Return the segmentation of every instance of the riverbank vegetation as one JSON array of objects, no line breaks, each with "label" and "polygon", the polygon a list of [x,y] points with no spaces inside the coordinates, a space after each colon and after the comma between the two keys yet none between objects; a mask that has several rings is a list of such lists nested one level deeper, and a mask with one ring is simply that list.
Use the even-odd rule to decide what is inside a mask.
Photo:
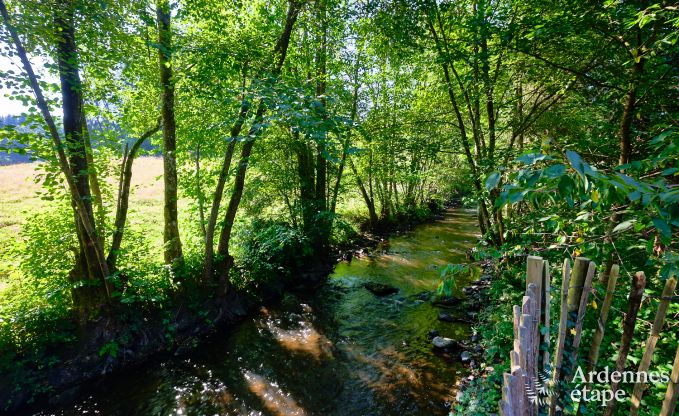
[{"label": "riverbank vegetation", "polygon": [[[35,163],[0,168],[0,372],[15,376],[0,381],[0,389],[11,391],[49,392],[52,386],[40,377],[47,368],[59,368],[64,345],[75,345],[95,322],[128,322],[130,314],[156,316],[184,304],[248,291],[260,294],[268,288],[317,282],[340,248],[350,246],[362,232],[378,232],[397,222],[420,221],[455,198],[477,207],[481,242],[475,260],[494,258],[498,273],[490,290],[490,309],[482,313],[479,327],[494,374],[466,391],[456,411],[463,414],[487,414],[497,396],[478,391],[498,391],[499,373],[506,368],[511,335],[511,306],[522,294],[521,268],[525,254],[539,254],[557,264],[565,256],[588,256],[604,269],[617,262],[627,274],[642,269],[648,277],[648,303],[678,271],[677,238],[679,223],[677,102],[679,10],[666,2],[404,1],[279,0],[274,1],[158,1],[0,0],[3,89],[24,111],[21,117],[3,121],[0,149],[29,158]],[[101,359],[115,359],[135,335],[96,338]],[[654,356],[659,366],[671,365],[677,339],[662,339]],[[167,348],[173,348],[174,321],[162,317]],[[618,332],[610,331],[603,356],[612,357]],[[673,302],[668,315],[669,332],[676,331],[677,305]],[[662,386],[644,396],[654,410]],[[652,321],[650,307],[641,317]],[[471,271],[467,265],[448,269]],[[202,314],[198,305],[189,314]]]}]

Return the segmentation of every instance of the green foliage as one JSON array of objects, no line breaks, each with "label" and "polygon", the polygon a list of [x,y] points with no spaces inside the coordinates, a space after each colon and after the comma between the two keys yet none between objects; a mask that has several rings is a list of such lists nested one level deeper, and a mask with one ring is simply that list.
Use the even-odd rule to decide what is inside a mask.
[{"label": "green foliage", "polygon": [[645,267],[651,270],[659,269],[662,280],[677,274],[679,265],[676,261],[676,242],[672,238],[672,227],[679,227],[679,193],[672,183],[673,170],[666,167],[673,157],[670,152],[675,148],[679,136],[676,132],[670,131],[654,140],[659,155],[649,160],[627,164],[608,171],[600,170],[586,162],[574,151],[567,151],[561,164],[557,158],[542,154],[530,155],[519,160],[525,167],[506,173],[507,180],[496,200],[496,207],[500,208],[506,204],[530,207],[530,214],[521,221],[524,233],[541,234],[548,248],[571,247],[582,253],[588,253],[594,258],[604,258],[611,246],[607,241],[614,241],[620,254],[635,253],[635,267]]},{"label": "green foliage", "polygon": [[259,221],[255,220],[240,231],[237,258],[241,269],[242,281],[238,286],[243,286],[243,282],[251,281],[264,282],[270,282],[293,276],[295,272],[300,270],[313,253],[308,240],[300,231],[285,223],[269,221]]},{"label": "green foliage", "polygon": [[498,403],[501,399],[502,373],[493,367],[493,371],[485,378],[477,378],[471,381],[466,387],[460,398],[451,410],[450,415],[480,416],[484,416],[496,413],[498,409]]},{"label": "green foliage", "polygon": [[330,242],[333,247],[338,247],[350,245],[358,238],[359,234],[355,224],[340,216],[334,216],[332,223],[332,230]]},{"label": "green foliage", "polygon": [[468,282],[479,278],[481,271],[480,266],[473,264],[449,264],[440,271],[439,281],[436,292],[438,297],[451,297],[457,288],[458,290],[457,281]]},{"label": "green foliage", "polygon": [[[103,0],[96,2],[75,1],[75,36],[83,106],[93,147],[87,173],[97,173],[103,197],[95,203],[97,232],[108,249],[119,196],[120,164],[134,140],[156,123],[159,108],[158,51],[169,52],[174,73],[180,227],[185,250],[183,264],[173,268],[162,264],[163,209],[159,194],[161,170],[150,180],[138,166],[133,175],[133,197],[116,268],[108,278],[113,285],[113,300],[121,311],[165,312],[176,296],[188,296],[201,285],[206,248],[219,240],[204,241],[211,214],[218,229],[231,223],[225,212],[230,201],[241,197],[233,184],[245,180],[230,248],[237,262],[230,278],[239,289],[253,282],[275,285],[327,254],[320,251],[345,245],[356,239],[358,228],[423,221],[453,198],[479,207],[479,222],[487,244],[477,254],[500,261],[536,252],[559,262],[564,255],[585,255],[601,263],[618,260],[626,271],[644,270],[649,278],[649,294],[658,295],[664,279],[679,274],[676,231],[679,224],[677,102],[678,8],[658,2],[455,1],[293,2],[301,7],[280,72],[272,72],[281,45],[277,44],[290,1],[172,1],[172,50],[159,46],[154,1]],[[0,150],[41,160],[31,194],[47,204],[37,213],[0,212],[0,371],[16,362],[49,362],[46,348],[70,341],[74,333],[68,323],[73,303],[69,280],[78,248],[71,200],[43,119],[23,71],[0,68],[0,76],[11,100],[27,107],[19,125],[0,128]],[[63,103],[54,56],[59,30],[55,30],[53,4],[40,0],[7,0],[9,15],[31,57],[53,116]],[[489,360],[497,360],[510,334],[501,307],[486,314],[483,332]],[[523,290],[517,267],[510,259],[489,294],[500,305],[510,304]],[[474,265],[450,265],[442,270],[437,295],[450,297],[459,282],[479,275]],[[470,412],[487,413],[496,395],[480,393],[464,402]],[[160,135],[151,136],[140,154],[158,154]],[[18,205],[11,186],[1,183],[3,200]],[[0,59],[16,58],[10,42],[1,43]],[[102,356],[117,354],[112,340],[102,348]],[[673,346],[661,345],[659,356],[664,359]],[[174,331],[168,319],[167,338],[171,342]],[[630,154],[620,154],[626,138]],[[248,175],[235,175],[245,165]],[[641,314],[651,321],[648,307]],[[255,143],[250,155],[244,146]],[[0,37],[9,39],[6,26]],[[216,189],[221,178],[226,188]]]}]

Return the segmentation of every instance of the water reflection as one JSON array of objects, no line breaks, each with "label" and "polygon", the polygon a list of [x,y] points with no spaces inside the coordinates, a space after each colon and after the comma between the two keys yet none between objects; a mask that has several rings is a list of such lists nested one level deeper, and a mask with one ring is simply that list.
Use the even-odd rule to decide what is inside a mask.
[{"label": "water reflection", "polygon": [[266,325],[268,329],[281,346],[292,352],[301,352],[311,355],[316,361],[320,361],[322,357],[332,357],[332,342],[316,330],[311,323],[305,320],[298,322],[299,328],[284,330],[275,324],[274,320],[268,319]]},{"label": "water reflection", "polygon": [[261,376],[246,370],[244,375],[249,387],[250,391],[256,394],[262,401],[267,409],[275,415],[284,416],[303,416],[307,414],[288,393],[283,392],[279,386],[274,382],[272,382]]}]

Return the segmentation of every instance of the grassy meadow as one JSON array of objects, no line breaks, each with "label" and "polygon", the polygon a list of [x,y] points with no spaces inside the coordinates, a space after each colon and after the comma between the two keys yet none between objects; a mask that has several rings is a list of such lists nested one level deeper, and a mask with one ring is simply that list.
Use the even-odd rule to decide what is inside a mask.
[{"label": "grassy meadow", "polygon": [[[10,247],[23,240],[22,230],[27,221],[39,211],[49,209],[54,202],[43,199],[40,194],[41,184],[35,180],[39,172],[39,162],[0,166],[0,290],[4,289],[13,273],[17,273],[18,261],[9,251]],[[152,245],[159,258],[161,258],[163,212],[162,197],[163,188],[162,177],[163,168],[161,157],[141,157],[134,163],[128,225],[142,231]],[[115,178],[105,178],[112,185],[112,189],[116,189]],[[185,206],[188,202],[180,199],[180,206]],[[113,201],[108,201],[111,210]]]}]

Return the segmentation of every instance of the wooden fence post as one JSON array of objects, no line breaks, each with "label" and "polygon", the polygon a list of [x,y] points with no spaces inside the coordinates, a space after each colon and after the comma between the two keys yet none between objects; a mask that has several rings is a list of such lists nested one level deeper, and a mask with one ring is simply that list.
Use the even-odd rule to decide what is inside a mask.
[{"label": "wooden fence post", "polygon": [[[540,339],[544,342],[545,337],[540,335],[540,323],[549,327],[549,323],[545,323],[545,319],[549,318],[549,297],[548,290],[549,282],[545,280],[545,274],[546,262],[541,257],[535,256],[528,256],[526,268],[526,295],[529,295],[528,288],[532,282],[536,287],[536,304],[535,319],[533,325],[534,330],[538,335],[538,348],[536,351],[536,368],[540,368],[540,364],[544,365],[544,355],[539,354]],[[550,337],[547,332],[547,343]]]},{"label": "wooden fence post", "polygon": [[664,401],[661,409],[660,416],[670,416],[674,415],[679,394],[679,346],[676,353],[670,378]]},{"label": "wooden fence post", "polygon": [[[626,359],[629,352],[636,322],[646,283],[645,273],[641,272],[637,272],[634,276],[632,286],[628,300],[628,305],[623,327],[623,334],[616,364],[616,371],[620,372],[624,371]],[[604,413],[604,416],[611,416],[615,408],[616,404],[616,400],[610,400]],[[615,395],[620,384],[619,379],[618,382],[613,381],[611,384],[611,390]]]},{"label": "wooden fence post", "polygon": [[[605,326],[610,309],[619,273],[619,265],[613,264],[609,271],[605,271],[601,276],[600,282],[606,286],[606,292],[603,300],[599,317],[593,338],[587,361],[587,367],[586,374],[595,369],[599,354],[601,344],[605,331]],[[580,415],[582,410],[582,402],[579,402],[577,415]],[[586,391],[586,384],[583,382],[583,391]]]},{"label": "wooden fence post", "polygon": [[602,275],[602,281],[607,280],[606,292],[601,307],[600,315],[593,339],[588,358],[588,364],[587,371],[588,373],[594,369],[598,360],[599,352],[605,331],[605,326],[610,309],[619,273],[619,266],[615,263],[611,268],[610,273]]},{"label": "wooden fence post", "polygon": [[[500,414],[504,416],[537,416],[539,412],[539,393],[537,389],[538,375],[540,363],[539,358],[543,357],[540,353],[541,337],[539,325],[545,322],[549,326],[549,294],[544,292],[549,286],[549,274],[545,275],[548,266],[542,258],[531,256],[527,259],[526,280],[526,290],[521,307],[514,305],[513,311],[514,346],[510,354],[510,373],[504,373],[502,392],[502,398],[499,403]],[[541,315],[541,311],[545,312],[547,316]]]},{"label": "wooden fence post", "polygon": [[568,379],[571,379],[574,371],[578,355],[579,346],[581,341],[584,322],[589,295],[591,291],[593,277],[596,272],[596,265],[594,262],[590,262],[588,267],[584,285],[580,301],[575,327],[575,334],[573,340],[571,355],[571,370]]},{"label": "wooden fence post", "polygon": [[[677,278],[667,279],[653,324],[650,335],[646,343],[644,354],[638,369],[638,374],[645,373],[648,371],[656,344],[659,338],[660,332],[664,324],[667,310],[669,305],[670,299],[673,295],[677,282]],[[636,416],[639,414],[639,409],[644,390],[645,383],[636,382],[631,400],[630,416]]]},{"label": "wooden fence post", "polygon": [[550,345],[551,312],[551,278],[549,268],[549,262],[545,260],[543,263],[543,271],[542,275],[543,279],[544,307],[543,320],[543,325],[545,329],[545,332],[542,336],[542,342],[545,346],[542,362],[542,368],[545,369],[550,361],[550,355],[549,351]]},{"label": "wooden fence post", "polygon": [[553,379],[553,384],[555,389],[554,393],[550,398],[549,416],[554,416],[556,413],[556,408],[558,392],[558,383],[559,383],[566,336],[568,315],[567,308],[568,290],[571,276],[570,263],[569,259],[564,259],[562,270],[562,284],[560,300],[560,320],[557,345],[555,356]]},{"label": "wooden fence post", "polygon": [[[526,292],[521,305],[513,307],[514,344],[510,356],[510,373],[505,373],[499,409],[502,416],[537,416],[542,410],[540,397],[543,379],[539,370],[547,368],[549,361],[549,351],[540,351],[542,345],[548,350],[550,342],[549,331],[551,318],[550,289],[551,284],[548,263],[540,257],[528,256],[526,268]],[[559,330],[554,359],[554,370],[548,412],[550,416],[556,415],[563,380],[571,380],[575,371],[583,330],[583,326],[597,264],[584,257],[577,257],[571,270],[569,259],[564,260],[562,274]],[[646,284],[646,277],[642,271],[634,275],[623,322],[623,332],[615,367],[616,372],[623,373],[628,356]],[[601,275],[600,280],[607,287],[587,361],[587,374],[595,369],[619,274],[619,265],[612,265],[608,272]],[[677,278],[667,280],[639,368],[638,373],[647,372],[664,323],[666,314],[677,284]],[[679,391],[679,352],[678,348],[660,416],[674,415]],[[634,387],[630,412],[631,416],[638,416],[645,383],[637,382]],[[617,406],[614,399],[606,403],[605,416],[611,416]],[[611,382],[611,391],[615,394],[619,388],[621,380]],[[539,332],[541,324],[547,329],[546,333]],[[579,404],[575,410],[579,415],[582,408]]]},{"label": "wooden fence post", "polygon": [[[539,337],[537,327],[539,320],[539,306],[538,299],[540,299],[537,289],[537,287],[533,282],[528,285],[526,296],[523,297],[522,307],[521,324],[519,328],[519,332],[521,348],[520,361],[524,370],[524,384],[533,388],[538,376],[538,365]],[[538,416],[538,404],[537,400],[529,400],[526,404],[528,416]],[[532,394],[537,395],[537,392],[533,391]],[[528,399],[537,399],[536,396]]]}]

